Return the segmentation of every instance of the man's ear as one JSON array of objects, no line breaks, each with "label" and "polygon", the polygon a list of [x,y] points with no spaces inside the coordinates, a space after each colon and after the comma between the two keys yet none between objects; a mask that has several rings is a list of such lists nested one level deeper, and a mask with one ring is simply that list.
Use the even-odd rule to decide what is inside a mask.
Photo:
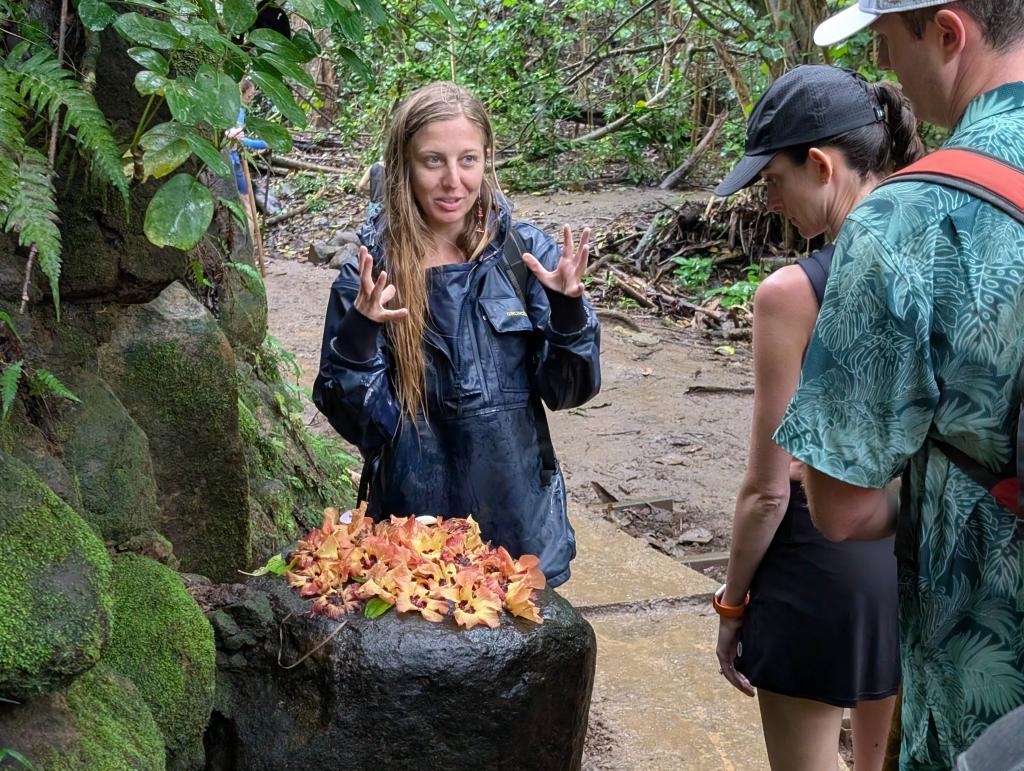
[{"label": "man's ear", "polygon": [[[948,62],[961,53],[967,42],[968,34],[968,24],[977,27],[975,22],[965,13],[947,8],[943,8],[936,12],[933,20],[935,32],[939,39],[944,60]],[[974,28],[973,32],[980,37],[980,30]]]},{"label": "man's ear", "polygon": [[816,147],[811,147],[808,152],[807,163],[812,164],[812,168],[818,181],[823,185],[827,184],[831,181],[834,171],[834,166],[833,159],[824,151]]}]

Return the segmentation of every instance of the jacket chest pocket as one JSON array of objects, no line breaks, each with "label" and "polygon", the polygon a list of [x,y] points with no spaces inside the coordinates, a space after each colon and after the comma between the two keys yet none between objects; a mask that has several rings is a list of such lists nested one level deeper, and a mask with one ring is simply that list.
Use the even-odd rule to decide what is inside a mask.
[{"label": "jacket chest pocket", "polygon": [[533,363],[534,327],[518,298],[483,298],[479,300],[479,310],[487,323],[483,325],[483,336],[487,338],[487,345],[491,355],[490,372],[484,372],[487,380],[496,380],[502,391],[512,393],[530,392]]}]

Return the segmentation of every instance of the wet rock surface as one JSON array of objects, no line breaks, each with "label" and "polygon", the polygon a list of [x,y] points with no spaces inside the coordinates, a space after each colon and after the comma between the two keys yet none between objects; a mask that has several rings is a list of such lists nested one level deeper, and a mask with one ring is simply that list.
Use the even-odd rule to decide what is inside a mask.
[{"label": "wet rock surface", "polygon": [[549,589],[540,596],[543,625],[504,616],[499,628],[458,629],[450,619],[437,625],[394,610],[373,621],[354,614],[336,622],[306,615],[306,604],[279,579],[259,579],[244,585],[195,586],[192,590],[214,625],[218,649],[218,690],[213,717],[206,736],[207,768],[212,771],[344,768],[349,769],[579,769],[594,673],[596,642],[592,628],[568,602]]}]

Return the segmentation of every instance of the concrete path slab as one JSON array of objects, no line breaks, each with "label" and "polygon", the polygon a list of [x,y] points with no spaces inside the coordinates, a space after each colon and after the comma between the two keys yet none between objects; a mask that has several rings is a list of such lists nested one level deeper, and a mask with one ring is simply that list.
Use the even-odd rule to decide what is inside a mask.
[{"label": "concrete path slab", "polygon": [[572,576],[558,591],[580,609],[627,603],[644,603],[675,598],[709,596],[719,587],[715,581],[693,570],[622,531],[613,524],[586,512],[573,511],[571,517],[577,540],[577,557],[571,564]]},{"label": "concrete path slab", "polygon": [[615,728],[617,743],[616,767],[649,771],[676,771],[683,768],[698,771],[751,771],[768,768],[756,701],[737,692],[719,674],[714,648],[717,626],[716,617],[680,611],[661,614],[617,614],[590,618],[598,639],[598,658],[592,711],[606,724]]}]

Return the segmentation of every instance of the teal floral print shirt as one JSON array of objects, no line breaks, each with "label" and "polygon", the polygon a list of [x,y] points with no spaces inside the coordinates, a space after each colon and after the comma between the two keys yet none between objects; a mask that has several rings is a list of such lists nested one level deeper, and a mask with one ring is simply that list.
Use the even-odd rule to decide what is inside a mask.
[{"label": "teal floral print shirt", "polygon": [[[825,297],[796,392],[774,440],[802,462],[857,487],[882,488],[909,465],[909,507],[918,517],[909,552],[899,560],[901,657],[903,686],[901,769],[944,769],[998,717],[1024,702],[1024,522],[1002,507],[927,440],[938,437],[995,470],[1011,459],[1017,412],[1018,373],[1024,357],[1024,228],[1009,216],[967,194],[935,184],[907,181],[881,186],[852,212],[840,232]],[[978,97],[969,105],[946,146],[979,149],[1024,168],[1024,83],[1009,83]]]}]

